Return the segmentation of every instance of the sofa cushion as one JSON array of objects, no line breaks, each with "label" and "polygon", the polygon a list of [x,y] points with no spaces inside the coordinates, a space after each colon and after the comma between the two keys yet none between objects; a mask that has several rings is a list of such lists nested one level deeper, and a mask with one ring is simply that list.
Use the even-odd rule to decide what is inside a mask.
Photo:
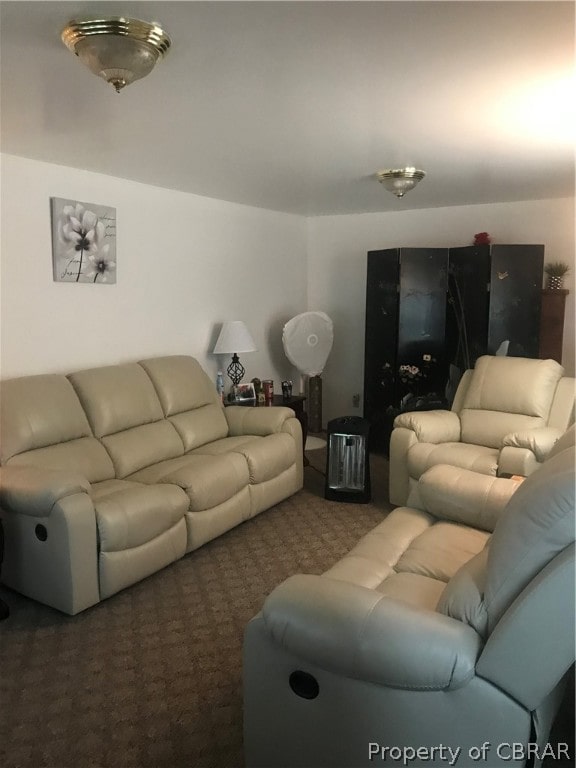
[{"label": "sofa cushion", "polygon": [[467,562],[483,548],[489,537],[489,533],[456,523],[440,521],[430,527],[414,540],[402,555],[395,567],[396,572],[407,572],[432,578],[445,584],[450,580],[463,564]]},{"label": "sofa cushion", "polygon": [[68,377],[74,387],[85,410],[95,435],[100,438],[112,459],[117,477],[122,478],[148,465],[181,455],[184,451],[183,444],[173,426],[165,420],[161,405],[153,385],[143,368],[137,363],[104,367],[73,373]]},{"label": "sofa cushion", "polygon": [[380,525],[363,537],[357,545],[341,560],[326,572],[324,576],[373,589],[384,595],[434,611],[448,582],[463,564],[482,550],[488,538],[487,533],[449,522],[437,522],[433,516],[425,512],[407,507],[401,507],[393,510]]},{"label": "sofa cushion", "polygon": [[227,422],[222,412],[222,406],[215,404],[206,404],[195,409],[169,417],[170,422],[176,430],[184,446],[186,452],[193,450],[193,449],[224,437],[228,434]]},{"label": "sofa cushion", "polygon": [[186,452],[206,443],[224,437],[228,434],[228,428],[222,405],[212,382],[196,360],[187,356],[169,356],[141,361],[140,364],[152,381],[159,398],[164,414],[173,424],[181,438]]},{"label": "sofa cushion", "polygon": [[546,426],[546,422],[544,418],[511,413],[503,413],[496,411],[463,409],[460,415],[462,430],[462,441],[466,443],[479,444],[498,449],[502,447],[504,438],[511,433],[520,432],[542,428]]},{"label": "sofa cushion", "polygon": [[434,518],[425,512],[407,507],[400,507],[393,510],[382,522],[366,535],[339,561],[323,574],[331,578],[350,582],[366,588],[375,589],[388,577],[394,573],[394,567],[411,542],[432,525]]},{"label": "sofa cushion", "polygon": [[118,552],[140,546],[154,539],[170,529],[184,518],[188,505],[188,498],[181,488],[174,485],[164,485],[148,486],[136,483],[123,481],[109,481],[92,486],[92,496],[95,509],[100,548],[102,552]]},{"label": "sofa cushion", "polygon": [[249,481],[248,467],[245,458],[236,452],[219,455],[190,455],[159,463],[131,475],[130,480],[149,484],[166,483],[177,485],[185,491],[189,498],[189,510],[198,512],[212,508],[228,500],[248,485]]},{"label": "sofa cushion", "polygon": [[547,419],[558,382],[565,371],[561,365],[552,360],[491,356],[478,357],[463,403],[463,409],[470,409],[494,411],[538,417]]},{"label": "sofa cushion", "polygon": [[153,385],[143,369],[137,364],[125,364],[96,368],[72,373],[68,377],[79,397],[96,437],[100,437],[116,433],[133,427],[158,421],[164,417],[160,402]]},{"label": "sofa cushion", "polygon": [[276,477],[293,465],[296,460],[296,446],[293,438],[288,433],[277,433],[264,437],[250,436],[225,438],[197,449],[193,453],[194,455],[205,454],[213,455],[234,452],[242,454],[248,462],[250,483],[254,484],[261,483]]},{"label": "sofa cushion", "polygon": [[500,447],[503,437],[509,433],[546,426],[557,385],[564,371],[561,365],[552,360],[543,360],[489,356],[483,356],[477,359],[471,380],[466,392],[460,414],[462,429],[462,442]]},{"label": "sofa cushion", "polygon": [[463,468],[487,475],[496,475],[498,463],[498,450],[484,446],[450,442],[441,444],[423,443],[415,443],[409,450],[407,460],[409,475],[417,480],[425,471],[438,464],[446,464]]},{"label": "sofa cushion", "polygon": [[406,604],[432,611],[434,611],[445,587],[445,582],[419,574],[407,572],[394,573],[383,582],[376,590],[379,594],[392,598]]},{"label": "sofa cushion", "polygon": [[161,461],[182,455],[183,451],[182,444],[172,425],[165,419],[152,424],[147,424],[101,438],[102,442],[113,460],[116,476],[120,478],[125,478],[132,473]]},{"label": "sofa cushion", "polygon": [[70,382],[62,375],[49,374],[12,379],[3,381],[0,400],[2,424],[2,463],[35,465],[48,469],[64,469],[80,473],[91,483],[114,477],[114,468],[106,451],[93,436],[87,419],[80,402]]},{"label": "sofa cushion", "polygon": [[25,465],[41,467],[45,469],[64,470],[76,472],[82,475],[90,482],[97,482],[113,478],[115,474],[114,466],[105,448],[99,441],[92,437],[85,437],[60,443],[19,454],[11,458],[6,464],[13,466],[21,466]]}]

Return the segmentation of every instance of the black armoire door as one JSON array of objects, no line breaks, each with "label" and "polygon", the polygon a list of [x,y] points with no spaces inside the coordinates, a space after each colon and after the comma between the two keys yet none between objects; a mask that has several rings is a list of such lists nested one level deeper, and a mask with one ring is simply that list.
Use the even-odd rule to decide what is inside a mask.
[{"label": "black armoire door", "polygon": [[540,309],[544,254],[544,245],[483,245],[449,249],[449,292],[447,312],[446,349],[448,360],[461,370],[472,367],[479,356],[485,354],[506,354],[510,356],[537,358],[539,345]]},{"label": "black armoire door", "polygon": [[370,449],[387,451],[394,416],[403,410],[413,410],[441,406],[447,377],[447,361],[445,355],[445,328],[448,248],[400,248],[368,252],[366,304],[364,392],[364,415],[370,422]]},{"label": "black armoire door", "polygon": [[501,346],[505,345],[507,356],[537,358],[539,351],[540,312],[543,275],[544,245],[492,245],[491,250],[491,281],[487,352],[495,355]]}]

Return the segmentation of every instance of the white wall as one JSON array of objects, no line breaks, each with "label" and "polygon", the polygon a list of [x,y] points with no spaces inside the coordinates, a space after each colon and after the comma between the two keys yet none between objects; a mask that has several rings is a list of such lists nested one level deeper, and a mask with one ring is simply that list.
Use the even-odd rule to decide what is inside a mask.
[{"label": "white wall", "polygon": [[[192,354],[214,378],[219,362],[211,352],[220,324],[227,319],[243,319],[254,336],[258,352],[239,356],[246,368],[246,380],[255,376],[274,379],[280,393],[280,379],[297,376],[284,355],[281,342],[282,327],[289,318],[306,309],[306,221],[301,217],[266,211],[18,157],[3,155],[1,197],[2,249],[1,362],[3,378],[42,372],[66,371],[166,354]],[[116,207],[117,221],[117,283],[113,285],[52,282],[50,196]],[[225,369],[230,359],[220,360]]]},{"label": "white wall", "polygon": [[[324,420],[353,412],[352,395],[363,391],[363,376],[366,251],[373,249],[406,246],[453,246],[469,244],[475,232],[486,231],[499,243],[545,243],[547,260],[563,260],[572,264],[567,305],[563,364],[574,375],[574,199],[567,199],[431,209],[391,213],[305,218],[248,207],[4,154],[1,158],[1,374],[4,378],[41,372],[71,370],[165,354],[193,354],[212,376],[229,361],[217,360],[210,352],[223,319],[244,319],[254,336],[259,351],[241,356],[249,377],[273,378],[279,388],[281,378],[299,379],[282,353],[281,330],[288,318],[307,309],[326,311],[335,322],[335,344],[323,376]],[[59,197],[116,207],[118,279],[117,285],[54,283],[52,277],[49,197]]]},{"label": "white wall", "polygon": [[308,221],[308,309],[325,311],[334,320],[335,332],[334,346],[323,376],[323,421],[342,415],[362,413],[352,408],[352,395],[363,392],[364,336],[367,250],[395,247],[448,247],[472,244],[474,233],[488,231],[496,243],[536,243],[545,245],[545,261],[561,260],[573,265],[566,286],[572,290],[567,302],[564,338],[563,364],[570,375],[574,375],[574,261],[574,199],[557,199],[550,200],[406,211],[389,213],[318,217]]}]

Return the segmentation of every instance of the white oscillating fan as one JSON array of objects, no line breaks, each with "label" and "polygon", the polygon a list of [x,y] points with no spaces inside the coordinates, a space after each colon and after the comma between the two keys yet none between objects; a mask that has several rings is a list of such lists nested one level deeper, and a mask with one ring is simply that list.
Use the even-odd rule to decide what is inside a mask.
[{"label": "white oscillating fan", "polygon": [[319,311],[312,311],[298,314],[284,325],[282,340],[285,353],[290,362],[297,368],[302,375],[308,377],[308,413],[310,430],[318,433],[321,429],[322,414],[321,393],[321,381],[320,376],[325,366],[333,344],[333,323],[329,316]]}]

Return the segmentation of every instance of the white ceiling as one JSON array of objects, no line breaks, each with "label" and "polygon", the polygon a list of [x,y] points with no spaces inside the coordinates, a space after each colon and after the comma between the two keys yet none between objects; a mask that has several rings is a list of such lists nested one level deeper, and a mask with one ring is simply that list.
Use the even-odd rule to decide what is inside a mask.
[{"label": "white ceiling", "polygon": [[[574,193],[574,2],[401,2],[27,2],[1,2],[1,151],[254,206],[308,215],[394,210],[570,196]],[[119,93],[89,72],[60,42],[60,32],[68,20],[103,14],[131,16],[160,22],[172,37],[172,49],[151,75]],[[428,177],[401,201],[376,182],[375,171],[408,165],[424,169]]]}]

